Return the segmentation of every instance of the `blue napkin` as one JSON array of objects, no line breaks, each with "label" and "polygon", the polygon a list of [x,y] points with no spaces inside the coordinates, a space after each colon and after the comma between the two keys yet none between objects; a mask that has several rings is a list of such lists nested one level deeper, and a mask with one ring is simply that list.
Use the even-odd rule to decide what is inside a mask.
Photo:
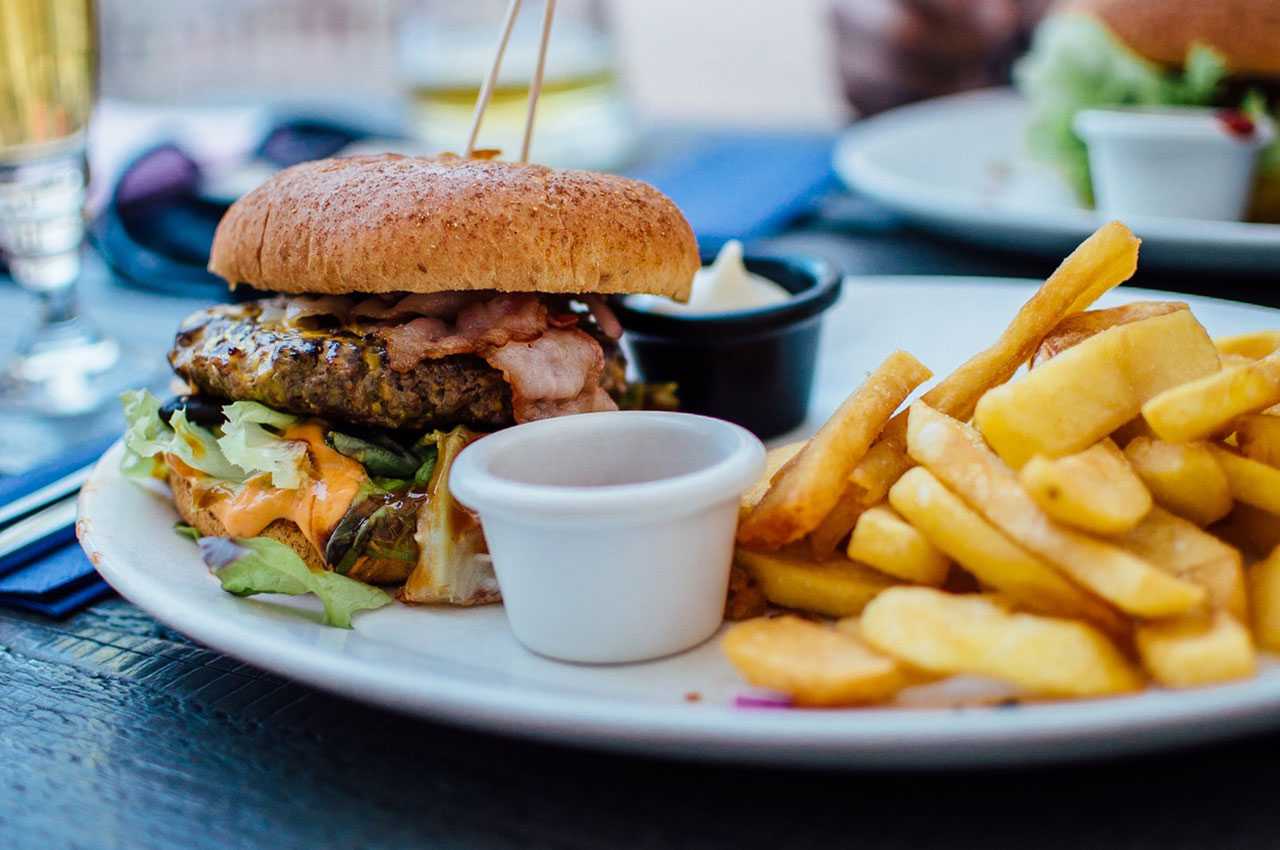
[{"label": "blue napkin", "polygon": [[[51,617],[63,617],[90,604],[110,592],[110,587],[100,578],[74,538],[74,529],[69,527],[65,533],[52,539],[44,549],[29,553],[24,561],[16,562],[0,579],[0,605],[32,611]],[[20,475],[0,478],[0,504],[6,504],[37,490],[96,460],[114,442],[113,438],[94,440],[73,448],[53,462]]]},{"label": "blue napkin", "polygon": [[682,152],[629,171],[628,175],[652,183],[671,197],[688,218],[703,250],[713,252],[728,239],[750,240],[776,234],[817,207],[820,200],[840,186],[831,164],[834,136],[828,134],[754,133],[719,133],[707,135]]}]

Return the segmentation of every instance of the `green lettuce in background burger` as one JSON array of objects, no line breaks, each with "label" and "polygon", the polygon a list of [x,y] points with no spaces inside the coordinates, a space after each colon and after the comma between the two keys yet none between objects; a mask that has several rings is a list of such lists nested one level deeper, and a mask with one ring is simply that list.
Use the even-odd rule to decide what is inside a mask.
[{"label": "green lettuce in background burger", "polygon": [[[1032,112],[1028,140],[1033,154],[1056,165],[1085,203],[1093,203],[1086,146],[1072,129],[1073,118],[1082,109],[1115,106],[1188,106],[1238,109],[1255,117],[1280,107],[1280,0],[1081,0],[1060,5],[1038,28],[1030,52],[1015,66],[1015,83],[1030,103]],[[1280,222],[1280,141],[1262,152],[1249,218]]]}]

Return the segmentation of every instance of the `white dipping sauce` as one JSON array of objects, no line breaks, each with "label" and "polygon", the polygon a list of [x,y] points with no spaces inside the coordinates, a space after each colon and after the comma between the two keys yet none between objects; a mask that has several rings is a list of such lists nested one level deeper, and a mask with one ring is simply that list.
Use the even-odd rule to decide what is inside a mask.
[{"label": "white dipping sauce", "polygon": [[750,309],[773,305],[788,300],[791,296],[787,290],[773,281],[748,271],[743,262],[743,246],[738,240],[730,240],[724,244],[713,263],[695,272],[690,300],[683,304],[662,296],[646,295],[631,295],[626,300],[627,305],[634,309],[671,315],[688,315],[725,312]]}]

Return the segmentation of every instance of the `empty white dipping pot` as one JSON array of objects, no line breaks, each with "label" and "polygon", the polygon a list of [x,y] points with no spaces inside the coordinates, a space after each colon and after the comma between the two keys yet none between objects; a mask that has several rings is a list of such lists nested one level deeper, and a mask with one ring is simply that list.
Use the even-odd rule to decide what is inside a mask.
[{"label": "empty white dipping pot", "polygon": [[1214,220],[1241,220],[1247,209],[1259,153],[1274,139],[1275,127],[1268,118],[1249,119],[1237,112],[1202,107],[1093,109],[1081,111],[1075,118],[1074,129],[1087,145],[1091,177],[1097,208],[1106,214],[1153,216]]},{"label": "empty white dipping pot", "polygon": [[685,650],[709,638],[721,624],[741,494],[763,473],[765,449],[747,430],[722,420],[686,414],[657,412],[611,412],[569,416],[519,425],[479,439],[460,453],[451,470],[450,488],[459,501],[479,514],[514,635],[529,649],[546,656],[576,662],[611,663],[652,659]]}]

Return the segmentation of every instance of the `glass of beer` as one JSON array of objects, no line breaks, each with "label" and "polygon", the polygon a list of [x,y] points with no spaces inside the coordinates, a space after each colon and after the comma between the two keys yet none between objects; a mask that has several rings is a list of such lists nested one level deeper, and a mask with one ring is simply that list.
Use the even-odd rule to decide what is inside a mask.
[{"label": "glass of beer", "polygon": [[85,134],[96,87],[96,29],[93,0],[0,0],[0,247],[14,281],[41,300],[40,323],[29,329],[0,377],[0,404],[4,409],[67,417],[94,411],[136,378],[118,343],[102,334],[78,313],[76,295],[84,233],[83,207],[86,183]]},{"label": "glass of beer", "polygon": [[[609,169],[622,165],[634,145],[633,123],[619,84],[606,14],[600,0],[559,0],[551,33],[530,159],[557,166]],[[412,124],[423,143],[432,150],[461,152],[467,138],[479,89],[491,66],[509,0],[403,0],[397,25],[398,71],[410,101]],[[478,147],[502,149],[504,159],[518,156],[522,141],[528,88],[535,69],[545,0],[526,0],[516,22],[478,139]]]}]

